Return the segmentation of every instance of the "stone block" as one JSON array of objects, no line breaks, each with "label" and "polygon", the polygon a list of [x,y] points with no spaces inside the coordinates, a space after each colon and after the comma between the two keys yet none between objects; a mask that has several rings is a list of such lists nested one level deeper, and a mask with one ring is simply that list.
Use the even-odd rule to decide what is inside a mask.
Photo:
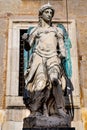
[{"label": "stone block", "polygon": [[7,121],[11,121],[11,120],[16,122],[20,122],[23,121],[24,118],[29,116],[30,112],[28,109],[9,109],[7,110],[6,111],[6,119]]},{"label": "stone block", "polygon": [[0,33],[5,33],[7,30],[8,24],[8,20],[4,18],[0,18]]},{"label": "stone block", "polygon": [[19,96],[12,96],[14,97],[10,96],[7,96],[6,99],[6,106],[25,106],[23,103],[23,97]]},{"label": "stone block", "polygon": [[74,111],[74,117],[73,121],[76,122],[77,121],[81,121],[81,109],[79,108],[75,108]]},{"label": "stone block", "polygon": [[87,107],[87,88],[82,88],[83,101],[84,108],[85,107]]},{"label": "stone block", "polygon": [[84,127],[84,130],[87,130],[87,108],[82,108],[82,119]]},{"label": "stone block", "polygon": [[72,127],[75,127],[75,130],[84,130],[83,123],[82,121],[72,121],[71,124]]},{"label": "stone block", "polygon": [[4,123],[3,122],[2,129],[3,130],[22,130],[23,126],[23,123],[21,122],[8,121]]},{"label": "stone block", "polygon": [[87,92],[86,88],[87,90],[87,56],[83,56],[81,57],[80,68],[80,74],[81,82],[80,80],[81,86],[82,87],[84,87],[81,89],[85,89],[84,88],[86,89],[82,91],[86,92],[85,91]]},{"label": "stone block", "polygon": [[4,110],[0,110],[0,124],[2,124],[5,120],[6,119],[5,115],[5,111]]},{"label": "stone block", "polygon": [[87,108],[82,108],[82,119],[83,121],[87,121]]},{"label": "stone block", "polygon": [[[81,18],[81,19],[79,17],[77,25],[78,29],[79,39],[78,37],[79,50],[79,54],[83,56],[86,55],[87,55],[87,51],[85,50],[87,50],[87,46],[85,40],[86,42],[87,30],[84,28],[87,28],[87,17],[82,17]],[[83,20],[81,20],[82,18],[83,18]],[[84,3],[85,3],[85,2],[84,1]]]}]

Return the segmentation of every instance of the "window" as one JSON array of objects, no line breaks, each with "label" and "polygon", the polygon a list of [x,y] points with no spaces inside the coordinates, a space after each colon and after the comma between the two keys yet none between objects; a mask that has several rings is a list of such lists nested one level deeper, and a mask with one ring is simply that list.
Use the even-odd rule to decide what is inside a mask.
[{"label": "window", "polygon": [[22,96],[23,94],[24,80],[24,45],[22,39],[22,35],[28,31],[25,29],[20,29],[20,50],[19,48],[20,53],[19,64],[19,96]]},{"label": "window", "polygon": [[[17,19],[11,19],[9,25],[9,30],[8,47],[8,53],[7,74],[7,78],[6,95],[6,106],[18,106],[16,107],[24,106],[22,98],[23,89],[24,85],[24,76],[23,78],[24,63],[23,58],[24,60],[23,49],[23,42],[21,40],[21,35],[31,26],[36,26],[37,24],[37,20],[27,19],[23,20]],[[68,27],[69,25],[69,33],[72,44],[71,54],[72,64],[72,69],[73,73],[72,77],[72,81],[74,88],[73,94],[74,106],[79,107],[80,105],[80,92],[79,87],[78,70],[78,64],[77,49],[76,34],[75,21],[73,20],[69,20]],[[61,23],[63,23],[67,28],[67,22],[64,20],[60,20],[62,21],[54,21],[54,24]]]}]

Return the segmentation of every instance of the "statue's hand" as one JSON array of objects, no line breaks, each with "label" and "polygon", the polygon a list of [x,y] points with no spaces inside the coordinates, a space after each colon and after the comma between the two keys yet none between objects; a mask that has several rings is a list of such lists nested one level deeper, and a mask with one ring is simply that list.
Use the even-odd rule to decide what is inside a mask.
[{"label": "statue's hand", "polygon": [[29,34],[28,33],[24,33],[22,36],[22,40],[27,40],[29,38]]},{"label": "statue's hand", "polygon": [[40,34],[37,32],[35,36],[36,38],[40,38]]}]

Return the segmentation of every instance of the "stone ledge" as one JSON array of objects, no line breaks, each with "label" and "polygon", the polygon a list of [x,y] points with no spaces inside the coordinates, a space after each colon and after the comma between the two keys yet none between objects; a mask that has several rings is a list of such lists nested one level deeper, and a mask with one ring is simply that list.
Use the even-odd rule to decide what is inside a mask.
[{"label": "stone ledge", "polygon": [[[21,107],[19,106],[24,107],[25,107],[24,103],[23,102],[23,97],[21,96],[6,96],[6,106],[8,107],[12,106],[13,107],[17,106],[15,107]],[[73,104],[74,108],[79,108],[80,106],[80,97],[78,96],[73,96],[74,102],[73,100]],[[68,99],[69,98],[65,97],[66,104],[67,106],[70,105],[68,101]]]}]

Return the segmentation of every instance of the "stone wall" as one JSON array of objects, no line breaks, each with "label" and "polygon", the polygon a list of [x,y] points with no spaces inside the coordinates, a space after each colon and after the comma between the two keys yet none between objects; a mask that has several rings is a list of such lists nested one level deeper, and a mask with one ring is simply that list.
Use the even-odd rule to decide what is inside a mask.
[{"label": "stone wall", "polygon": [[[6,91],[6,80],[7,66],[8,42],[8,34],[9,20],[12,18],[20,18],[22,17],[27,18],[28,16],[33,18],[37,18],[38,16],[38,8],[45,3],[47,3],[47,0],[0,0],[0,91],[0,115],[0,130],[1,130],[1,127],[5,130],[8,126],[9,130],[16,130],[17,126],[21,126],[20,127],[21,130],[22,120],[21,122],[22,117],[21,116],[19,121],[12,120],[14,121],[14,124],[11,122],[12,118],[12,117],[8,119],[6,118],[7,114],[8,116],[5,104],[6,97],[5,99]],[[78,111],[78,109],[75,110],[75,115],[73,123],[72,121],[72,126],[76,126],[76,130],[87,130],[87,0],[68,0],[68,18],[71,19],[75,19],[76,21],[77,39],[78,54],[78,58],[79,62],[78,61],[79,69],[79,82],[81,93],[81,107]],[[65,19],[67,18],[66,13],[66,0],[50,0],[50,2],[54,7],[56,11],[55,10],[55,14],[54,18],[55,20]],[[13,114],[9,114],[10,116]],[[12,111],[8,113],[10,113],[13,111],[9,110]],[[20,111],[15,111],[18,112]],[[13,124],[13,125],[9,125],[12,124]]]}]

